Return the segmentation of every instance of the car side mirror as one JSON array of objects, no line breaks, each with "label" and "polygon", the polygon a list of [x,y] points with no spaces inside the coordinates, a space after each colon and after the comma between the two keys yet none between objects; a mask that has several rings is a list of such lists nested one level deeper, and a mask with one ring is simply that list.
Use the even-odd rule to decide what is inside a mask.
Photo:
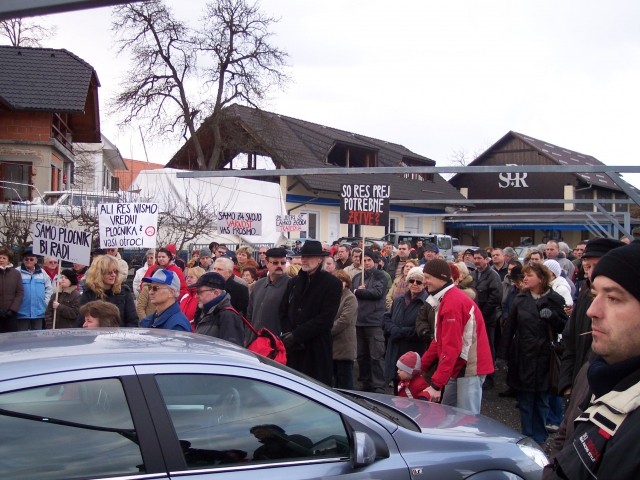
[{"label": "car side mirror", "polygon": [[358,468],[370,465],[376,460],[376,448],[373,440],[369,434],[359,431],[353,431],[353,441],[351,444],[351,464],[353,468]]}]

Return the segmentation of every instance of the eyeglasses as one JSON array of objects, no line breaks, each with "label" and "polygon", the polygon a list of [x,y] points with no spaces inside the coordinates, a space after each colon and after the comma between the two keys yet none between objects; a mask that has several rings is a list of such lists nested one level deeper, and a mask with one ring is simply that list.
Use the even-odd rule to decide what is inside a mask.
[{"label": "eyeglasses", "polygon": [[103,274],[105,275],[116,274],[120,273],[116,270],[112,270],[114,271],[108,271]]},{"label": "eyeglasses", "polygon": [[422,285],[423,283],[423,281],[413,279],[411,279],[407,281],[411,284]]},{"label": "eyeglasses", "polygon": [[259,255],[266,255],[266,251],[262,252],[263,251],[259,252]]},{"label": "eyeglasses", "polygon": [[286,265],[286,260],[282,261],[269,261],[268,263],[272,264],[273,265]]},{"label": "eyeglasses", "polygon": [[46,263],[53,264],[58,264],[58,262],[54,260],[50,260]]},{"label": "eyeglasses", "polygon": [[22,259],[24,260],[22,261],[37,261],[37,258],[33,257],[27,257]]},{"label": "eyeglasses", "polygon": [[214,291],[214,289],[201,289],[196,291],[196,295],[200,296],[207,292]]},{"label": "eyeglasses", "polygon": [[160,290],[166,289],[169,287],[154,285],[153,285],[148,288],[152,291],[155,292],[156,292]]}]

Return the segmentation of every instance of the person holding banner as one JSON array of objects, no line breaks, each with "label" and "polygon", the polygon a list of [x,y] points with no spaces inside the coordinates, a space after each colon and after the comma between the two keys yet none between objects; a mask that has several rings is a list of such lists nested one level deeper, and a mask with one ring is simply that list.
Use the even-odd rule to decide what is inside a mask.
[{"label": "person holding banner", "polygon": [[138,327],[138,317],[136,312],[135,303],[131,290],[127,285],[122,284],[118,262],[113,256],[105,255],[96,258],[91,265],[87,272],[85,288],[80,301],[81,305],[96,300],[103,300],[113,304],[118,307],[120,314],[120,322],[122,327]]},{"label": "person holding banner", "polygon": [[77,275],[72,269],[66,269],[61,271],[58,277],[58,295],[52,295],[47,307],[45,314],[45,329],[76,328],[80,326],[78,319],[80,304],[80,294],[77,289],[78,279]]},{"label": "person holding banner", "polygon": [[13,268],[13,264],[9,261],[12,259],[13,253],[9,248],[2,246],[0,249],[0,333],[12,332],[17,331],[16,316],[23,299],[24,293],[21,276],[17,269]]},{"label": "person holding banner", "polygon": [[21,275],[24,292],[24,296],[17,315],[17,323],[18,331],[37,330],[42,330],[46,307],[51,296],[52,290],[51,280],[49,276],[38,264],[37,257],[31,249],[27,249],[23,255],[23,262],[19,269]]}]

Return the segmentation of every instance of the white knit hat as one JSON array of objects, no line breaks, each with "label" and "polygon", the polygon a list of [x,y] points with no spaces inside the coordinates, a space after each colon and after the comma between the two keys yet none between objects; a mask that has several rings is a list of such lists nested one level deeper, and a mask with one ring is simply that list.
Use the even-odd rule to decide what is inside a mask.
[{"label": "white knit hat", "polygon": [[543,264],[557,277],[561,277],[562,271],[562,269],[559,263],[555,260],[549,259],[550,260],[545,260]]}]

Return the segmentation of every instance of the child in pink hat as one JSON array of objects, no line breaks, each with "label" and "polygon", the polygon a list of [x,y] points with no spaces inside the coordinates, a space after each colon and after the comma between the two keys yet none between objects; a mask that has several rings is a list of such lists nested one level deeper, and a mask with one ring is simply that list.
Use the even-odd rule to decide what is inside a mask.
[{"label": "child in pink hat", "polygon": [[409,351],[402,355],[397,362],[398,373],[399,381],[396,394],[399,396],[430,401],[429,395],[424,390],[429,386],[423,376],[421,370],[421,359],[419,354],[413,351]]}]

